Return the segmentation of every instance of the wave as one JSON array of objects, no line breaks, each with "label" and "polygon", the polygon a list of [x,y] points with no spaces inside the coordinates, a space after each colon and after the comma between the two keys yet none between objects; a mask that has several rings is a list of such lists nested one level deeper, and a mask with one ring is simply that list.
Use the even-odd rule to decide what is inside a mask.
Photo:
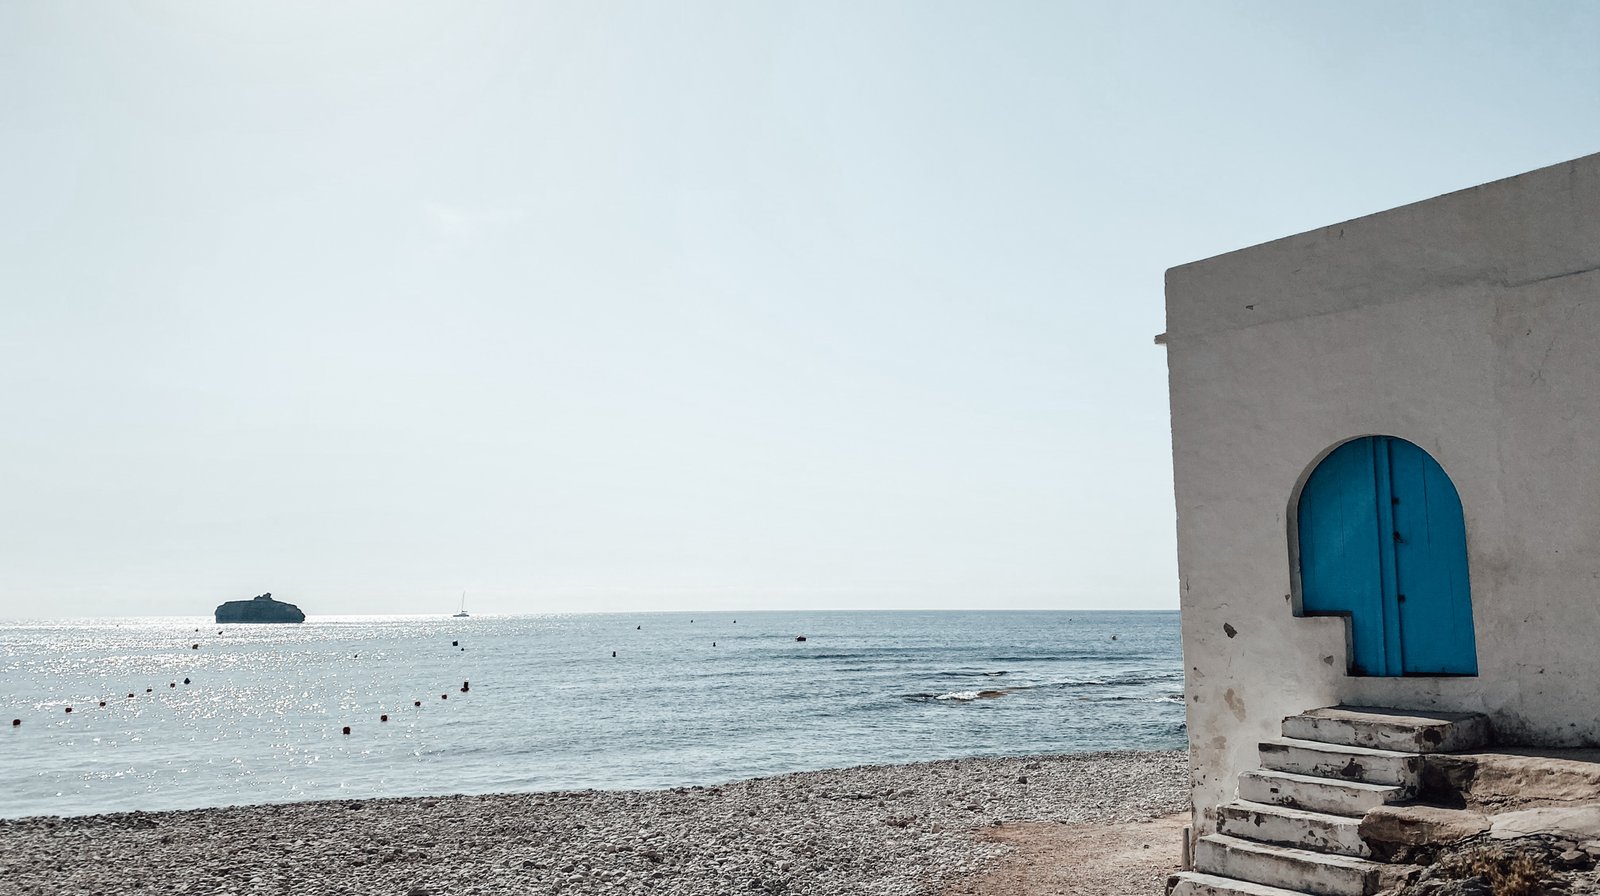
[{"label": "wave", "polygon": [[1096,650],[1090,651],[1028,655],[1012,655],[989,657],[989,662],[1000,663],[1052,662],[1107,661],[1122,661],[1164,658],[1160,655],[1142,652],[1112,652]]},{"label": "wave", "polygon": [[1158,671],[1154,670],[1133,670],[1101,676],[1070,679],[1057,683],[1057,687],[1112,686],[1151,684],[1180,681],[1184,678],[1181,670]]},{"label": "wave", "polygon": [[921,702],[971,702],[979,700],[993,699],[1005,696],[1017,689],[1011,688],[975,691],[960,691],[941,694],[923,693],[904,695],[905,699]]},{"label": "wave", "polygon": [[1010,673],[1006,670],[987,671],[969,670],[954,670],[952,671],[941,671],[934,674],[938,677],[982,677],[991,678],[1004,676]]}]

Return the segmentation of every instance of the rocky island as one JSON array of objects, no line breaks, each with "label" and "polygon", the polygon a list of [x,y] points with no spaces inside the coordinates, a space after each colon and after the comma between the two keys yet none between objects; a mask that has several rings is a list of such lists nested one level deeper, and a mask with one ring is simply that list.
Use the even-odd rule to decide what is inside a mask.
[{"label": "rocky island", "polygon": [[230,601],[218,606],[215,611],[215,622],[220,623],[303,623],[306,615],[295,605],[272,599],[270,591],[249,600],[240,600]]}]

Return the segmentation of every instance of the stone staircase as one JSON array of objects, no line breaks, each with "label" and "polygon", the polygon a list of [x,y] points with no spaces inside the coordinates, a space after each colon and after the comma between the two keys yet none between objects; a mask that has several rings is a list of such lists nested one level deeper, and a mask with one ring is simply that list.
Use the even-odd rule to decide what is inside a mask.
[{"label": "stone staircase", "polygon": [[1354,707],[1330,707],[1284,719],[1281,737],[1258,745],[1262,768],[1240,775],[1237,800],[1217,808],[1217,832],[1200,837],[1194,847],[1193,870],[1180,873],[1169,882],[1168,896],[1370,896],[1396,883],[1408,867],[1374,861],[1358,830],[1362,816],[1373,807],[1409,800],[1418,792],[1425,753],[1466,751],[1486,744],[1489,732],[1485,716]]}]

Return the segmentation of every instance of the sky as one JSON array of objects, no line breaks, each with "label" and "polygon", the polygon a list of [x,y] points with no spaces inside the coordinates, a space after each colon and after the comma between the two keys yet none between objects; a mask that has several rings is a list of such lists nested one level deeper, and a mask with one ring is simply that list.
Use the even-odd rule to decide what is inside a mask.
[{"label": "sky", "polygon": [[474,614],[584,611],[945,608],[1174,609],[1178,597],[1164,356],[1163,271],[1172,266],[1600,151],[1600,5],[1587,3],[803,2],[140,2],[97,4],[9,0],[0,18],[0,617],[196,613],[268,590],[314,614],[454,612],[463,590]]}]

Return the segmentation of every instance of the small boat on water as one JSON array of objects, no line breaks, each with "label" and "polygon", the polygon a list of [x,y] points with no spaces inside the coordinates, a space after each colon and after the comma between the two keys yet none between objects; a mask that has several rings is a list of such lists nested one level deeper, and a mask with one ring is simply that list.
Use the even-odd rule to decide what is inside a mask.
[{"label": "small boat on water", "polygon": [[465,599],[465,591],[463,591],[461,599],[461,605],[458,613],[454,614],[452,618],[467,618],[471,615],[466,612],[464,607]]}]

